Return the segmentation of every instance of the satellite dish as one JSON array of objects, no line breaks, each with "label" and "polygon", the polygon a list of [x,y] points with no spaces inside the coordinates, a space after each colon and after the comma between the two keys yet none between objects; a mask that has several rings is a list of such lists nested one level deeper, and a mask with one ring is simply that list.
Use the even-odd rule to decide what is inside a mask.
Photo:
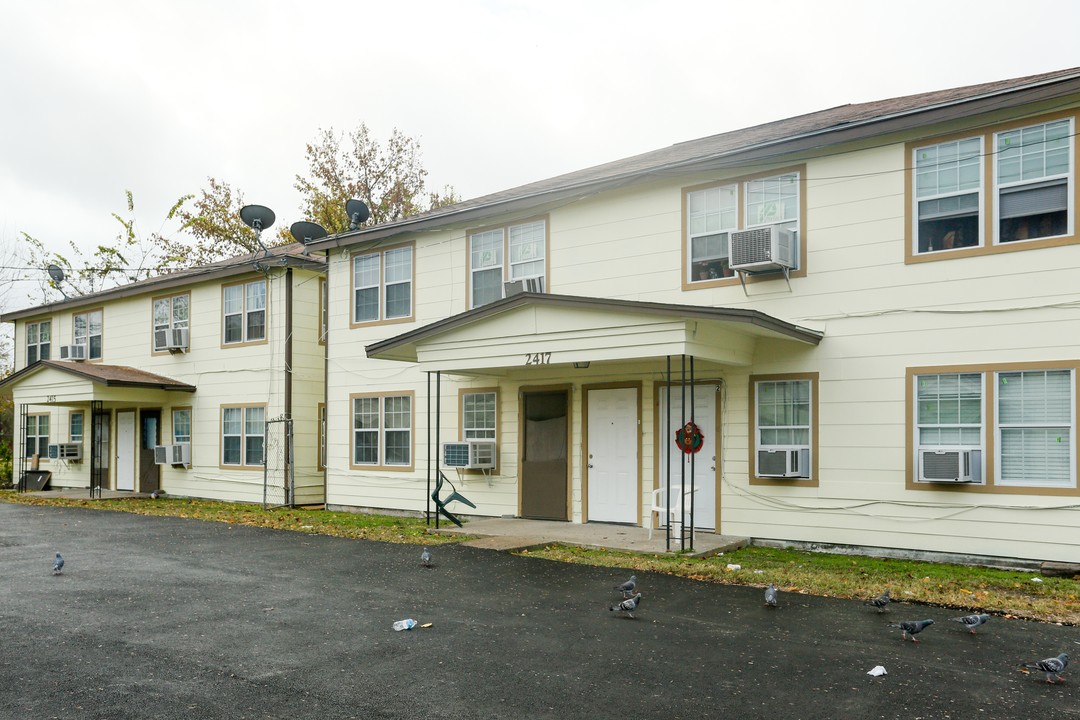
[{"label": "satellite dish", "polygon": [[362,201],[355,199],[349,199],[346,203],[345,208],[350,220],[350,230],[355,230],[362,224],[367,221],[370,216],[370,212],[368,206]]},{"label": "satellite dish", "polygon": [[260,205],[247,205],[240,209],[240,216],[243,222],[258,232],[272,226],[276,218],[274,212],[268,208]]},{"label": "satellite dish", "polygon": [[290,233],[296,241],[304,245],[321,239],[326,237],[328,233],[322,226],[314,222],[302,221],[294,222],[290,227]]},{"label": "satellite dish", "polygon": [[51,279],[58,285],[65,280],[65,274],[59,266],[51,263],[47,268],[47,271]]}]

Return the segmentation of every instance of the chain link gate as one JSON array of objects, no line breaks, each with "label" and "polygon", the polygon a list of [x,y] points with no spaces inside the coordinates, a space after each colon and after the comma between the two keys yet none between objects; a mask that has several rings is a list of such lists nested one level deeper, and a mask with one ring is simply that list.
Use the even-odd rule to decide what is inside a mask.
[{"label": "chain link gate", "polygon": [[293,419],[281,417],[269,420],[265,423],[264,438],[264,464],[263,509],[274,506],[293,506],[295,484],[293,454]]}]

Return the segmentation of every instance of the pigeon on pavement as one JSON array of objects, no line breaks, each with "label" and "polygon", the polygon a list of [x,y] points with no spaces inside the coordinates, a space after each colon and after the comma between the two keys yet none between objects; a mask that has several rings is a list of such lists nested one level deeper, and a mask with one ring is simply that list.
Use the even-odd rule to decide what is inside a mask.
[{"label": "pigeon on pavement", "polygon": [[975,633],[975,629],[988,621],[990,616],[987,614],[973,614],[960,617],[951,618],[951,620],[964,624],[973,635]]},{"label": "pigeon on pavement", "polygon": [[59,552],[56,552],[54,561],[53,566],[53,574],[58,575],[62,573],[62,569],[65,563],[64,559]]},{"label": "pigeon on pavement", "polygon": [[622,593],[624,598],[629,598],[635,593],[637,579],[635,575],[631,575],[630,579],[620,585],[615,586],[614,589]]},{"label": "pigeon on pavement", "polygon": [[[1065,682],[1061,676],[1068,664],[1069,658],[1068,653],[1062,653],[1056,657],[1049,658],[1033,663],[1025,663],[1021,665],[1021,670],[1025,672],[1032,670],[1038,670],[1045,673],[1047,683],[1055,684],[1059,680]],[[1058,680],[1053,679],[1055,676]]]},{"label": "pigeon on pavement", "polygon": [[866,601],[864,604],[877,608],[879,613],[886,612],[886,607],[890,601],[890,590],[886,589],[880,596]]},{"label": "pigeon on pavement", "polygon": [[902,633],[902,640],[906,640],[909,634],[913,642],[919,642],[915,636],[927,627],[934,624],[935,620],[929,619],[918,621],[903,621],[899,623],[889,625],[889,627],[893,627],[901,629]]},{"label": "pigeon on pavement", "polygon": [[626,615],[632,619],[634,618],[633,612],[637,609],[642,597],[641,593],[637,593],[632,597],[625,599],[616,605],[610,607],[609,611],[620,611],[626,613]]},{"label": "pigeon on pavement", "polygon": [[765,602],[768,607],[777,607],[777,598],[778,592],[776,586],[771,582],[765,591]]},{"label": "pigeon on pavement", "polygon": [[432,567],[432,555],[428,548],[424,546],[421,556],[421,562],[423,566],[428,568]]}]

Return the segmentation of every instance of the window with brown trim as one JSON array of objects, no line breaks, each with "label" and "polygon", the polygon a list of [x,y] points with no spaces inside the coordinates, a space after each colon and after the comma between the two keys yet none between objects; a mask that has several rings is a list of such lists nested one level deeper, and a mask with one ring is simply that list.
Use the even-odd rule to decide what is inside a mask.
[{"label": "window with brown trim", "polygon": [[51,340],[51,320],[26,323],[26,365],[28,366],[39,360],[50,360]]},{"label": "window with brown trim", "polygon": [[413,461],[412,406],[412,392],[399,394],[362,394],[350,396],[351,404],[351,465],[356,468],[380,467],[384,468],[411,469]]},{"label": "window with brown trim", "polygon": [[736,272],[731,266],[747,257],[732,257],[732,234],[741,231],[770,228],[769,242],[786,243],[785,251],[793,265],[792,271],[803,271],[805,199],[803,189],[804,166],[765,173],[683,189],[685,289],[714,286],[718,281],[735,280]]},{"label": "window with brown trim", "polygon": [[[163,352],[173,348],[187,348],[187,337],[181,337],[189,332],[190,312],[190,293],[181,293],[176,295],[156,298],[152,300],[153,334],[152,344],[154,352]],[[178,330],[186,332],[180,333],[174,333]]]},{"label": "window with brown trim", "polygon": [[546,217],[492,228],[487,228],[470,231],[467,236],[469,308],[476,308],[503,298],[508,292],[506,283],[514,283],[511,291],[547,292],[548,225]]},{"label": "window with brown trim", "polygon": [[399,321],[413,319],[414,246],[409,244],[386,249],[356,252],[352,255],[351,272],[352,299],[351,322],[356,325],[386,321]]},{"label": "window with brown trim", "polygon": [[102,358],[103,346],[103,310],[99,309],[73,315],[73,344],[84,346],[86,350],[86,359],[91,360],[98,360]]},{"label": "window with brown trim", "polygon": [[796,481],[817,484],[817,461],[818,373],[779,375],[758,375],[750,377],[750,453],[751,483],[783,481]]},{"label": "window with brown trim", "polygon": [[264,342],[266,338],[267,312],[267,285],[265,279],[261,279],[235,284],[222,286],[222,340],[224,345],[236,345],[252,342]]},{"label": "window with brown trim", "polygon": [[26,421],[24,457],[30,460],[36,453],[41,460],[49,460],[48,449],[50,433],[50,414],[26,414]]},{"label": "window with brown trim", "polygon": [[326,278],[319,278],[319,330],[318,341],[321,345],[326,343],[328,327],[328,287]]},{"label": "window with brown trim", "polygon": [[251,468],[264,466],[264,443],[266,407],[261,405],[241,405],[221,406],[221,465]]},{"label": "window with brown trim", "polygon": [[[908,142],[908,260],[928,260],[1075,242],[1075,118],[1073,114],[1058,113],[1042,117],[1040,122],[1025,121],[993,126],[981,131],[947,136],[931,142]],[[973,252],[954,252],[967,248]]]}]

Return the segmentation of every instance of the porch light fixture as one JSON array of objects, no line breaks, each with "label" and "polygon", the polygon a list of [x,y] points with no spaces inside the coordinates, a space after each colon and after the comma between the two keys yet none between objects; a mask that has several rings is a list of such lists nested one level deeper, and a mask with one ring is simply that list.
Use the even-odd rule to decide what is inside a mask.
[{"label": "porch light fixture", "polygon": [[586,361],[584,362],[574,362],[572,366],[576,369],[586,369],[590,366],[590,362]]}]

